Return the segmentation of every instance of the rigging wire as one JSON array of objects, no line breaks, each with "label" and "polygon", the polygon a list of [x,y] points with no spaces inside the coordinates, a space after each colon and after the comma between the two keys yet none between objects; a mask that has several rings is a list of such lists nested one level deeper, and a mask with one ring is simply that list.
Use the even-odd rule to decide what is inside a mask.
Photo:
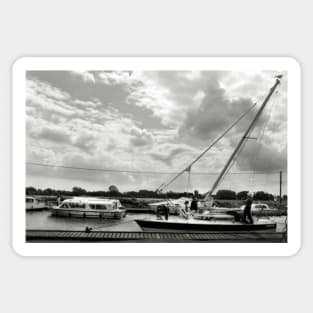
[{"label": "rigging wire", "polygon": [[188,187],[187,188],[189,189],[186,189],[190,192],[192,192],[191,177],[191,167],[189,171],[187,171],[188,178],[187,176],[187,181]]},{"label": "rigging wire", "polygon": [[250,183],[252,188],[253,188],[255,180],[255,174],[254,176],[256,165],[257,160],[260,156],[260,154],[262,147],[262,141],[269,122],[271,119],[271,117],[274,106],[276,106],[278,102],[278,96],[279,90],[281,87],[281,85],[280,84],[275,92],[273,99],[271,102],[270,108],[269,112],[268,117],[265,121],[262,127],[257,140],[257,147],[256,152],[253,159],[252,164],[254,167],[253,172],[250,178]]},{"label": "rigging wire", "polygon": [[[225,178],[229,173],[229,172],[233,166],[237,161],[242,151],[246,145],[247,142],[253,131],[253,128],[249,134],[247,134],[247,135],[244,142],[243,142],[242,146],[234,158],[229,167],[223,176],[221,180],[221,182],[222,184],[225,179]],[[270,112],[269,117],[264,125],[262,132],[262,137],[264,134],[264,132],[269,120],[272,110],[274,101],[277,99],[275,97],[274,100],[272,100],[272,103]],[[278,88],[275,93],[274,96],[274,98],[278,93],[278,91],[280,87],[279,85]],[[255,173],[255,171],[252,171],[253,176]]]},{"label": "rigging wire", "polygon": [[[103,172],[124,173],[143,174],[159,174],[164,175],[173,174],[177,174],[177,172],[155,171],[145,171],[133,170],[115,169],[93,168],[82,167],[78,167],[62,165],[47,163],[30,162],[26,162],[27,167],[28,166],[35,166],[53,168],[60,168],[74,170],[82,170],[86,171]],[[192,172],[191,175],[217,175],[220,173],[214,172]],[[230,175],[244,175],[252,173],[251,171],[242,171],[240,172],[232,172],[228,174]],[[257,172],[257,174],[270,174],[279,173],[279,171],[259,171],[261,172]]]},{"label": "rigging wire", "polygon": [[161,191],[171,184],[174,181],[181,175],[186,171],[191,171],[191,167],[208,151],[216,144],[232,129],[253,109],[256,106],[257,102],[256,102],[245,112],[231,125],[219,136],[207,147],[190,163],[186,166],[173,177],[172,177],[164,183],[163,183],[155,190],[160,191]]}]

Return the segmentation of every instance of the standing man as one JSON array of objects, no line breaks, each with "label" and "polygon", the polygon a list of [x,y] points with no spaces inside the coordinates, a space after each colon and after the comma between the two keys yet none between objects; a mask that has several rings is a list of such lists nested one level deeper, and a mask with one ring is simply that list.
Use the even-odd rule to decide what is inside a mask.
[{"label": "standing man", "polygon": [[161,205],[157,207],[156,213],[157,219],[163,219],[163,215],[166,221],[167,219],[168,221],[169,214],[169,210],[168,206],[164,205]]},{"label": "standing man", "polygon": [[197,190],[195,190],[193,196],[192,195],[192,200],[190,208],[191,211],[197,212],[198,210],[198,201],[199,195]]},{"label": "standing man", "polygon": [[[249,194],[245,204],[243,215],[243,221],[244,223],[253,224],[253,219],[251,214],[252,198]],[[248,218],[248,221],[245,219]]]}]

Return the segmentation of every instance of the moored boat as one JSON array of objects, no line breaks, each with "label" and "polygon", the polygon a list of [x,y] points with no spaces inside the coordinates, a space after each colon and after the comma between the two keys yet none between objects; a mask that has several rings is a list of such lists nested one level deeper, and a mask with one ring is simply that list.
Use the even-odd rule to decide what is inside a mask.
[{"label": "moored boat", "polygon": [[160,220],[154,219],[140,220],[136,220],[136,222],[140,227],[144,231],[176,231],[211,232],[225,232],[229,231],[236,232],[245,232],[249,231],[260,232],[275,232],[276,228],[276,223],[268,222],[260,220],[255,222],[254,224],[248,224],[234,221],[230,219],[222,221],[219,217],[217,220],[213,220],[213,219],[209,221],[205,220],[189,219],[188,220],[176,219],[171,218],[170,220]]},{"label": "moored boat", "polygon": [[26,196],[25,202],[26,204],[26,210],[29,211],[37,211],[42,210],[46,208],[46,205],[44,201],[40,201],[40,200],[34,197],[30,196]]},{"label": "moored boat", "polygon": [[[281,75],[276,77],[275,84],[270,88],[269,92],[232,153],[209,191],[205,195],[203,200],[199,201],[195,195],[193,201],[197,203],[196,208],[197,213],[193,215],[189,214],[188,209],[188,201],[184,202],[185,208],[180,200],[176,200],[176,207],[180,212],[181,218],[177,220],[172,219],[168,220],[168,213],[164,214],[166,219],[136,220],[137,224],[145,231],[159,230],[198,231],[272,231],[276,229],[276,223],[272,223],[268,221],[257,220],[253,221],[250,213],[250,222],[248,225],[245,220],[241,221],[241,209],[229,210],[214,208],[214,202],[213,193],[221,183],[230,170],[234,163],[237,159],[245,145],[249,139],[255,138],[251,136],[252,132],[266,105],[280,83]],[[160,192],[174,182],[180,176],[186,172],[190,177],[191,167],[246,115],[250,110],[245,113],[220,136],[210,145],[206,148],[190,163],[181,171],[168,181],[162,184],[157,188],[157,192]],[[258,204],[258,206],[253,206],[254,211],[266,210],[267,206]],[[167,207],[167,213],[172,205],[170,199],[167,204],[161,205]],[[250,197],[250,211],[252,202]],[[243,220],[247,217],[243,215]]]},{"label": "moored boat", "polygon": [[90,198],[82,197],[73,197],[75,198],[65,200],[57,207],[53,207],[49,209],[52,215],[56,216],[73,217],[92,218],[115,219],[123,219],[126,215],[126,210],[122,206],[119,200],[113,199]]}]

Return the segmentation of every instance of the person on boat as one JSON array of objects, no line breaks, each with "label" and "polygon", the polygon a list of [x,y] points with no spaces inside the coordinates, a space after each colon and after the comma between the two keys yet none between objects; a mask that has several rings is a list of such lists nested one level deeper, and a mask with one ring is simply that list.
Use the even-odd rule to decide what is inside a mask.
[{"label": "person on boat", "polygon": [[182,208],[182,207],[178,209],[179,215],[184,218],[187,219],[188,219],[189,215],[189,209],[188,207],[189,201],[185,201],[184,204],[184,208]]},{"label": "person on boat", "polygon": [[185,207],[184,210],[186,214],[189,212],[189,201],[185,201],[184,203]]},{"label": "person on boat", "polygon": [[[253,220],[251,212],[252,202],[252,198],[253,197],[249,196],[248,197],[245,204],[243,215],[243,221],[244,223],[253,224]],[[247,220],[248,217],[248,222]]]},{"label": "person on boat", "polygon": [[195,190],[193,195],[192,198],[190,209],[192,211],[197,212],[198,210],[198,205],[199,195],[197,190]]},{"label": "person on boat", "polygon": [[163,219],[164,216],[165,220],[168,220],[169,214],[169,210],[168,206],[164,205],[161,205],[157,207],[156,214],[158,219]]}]

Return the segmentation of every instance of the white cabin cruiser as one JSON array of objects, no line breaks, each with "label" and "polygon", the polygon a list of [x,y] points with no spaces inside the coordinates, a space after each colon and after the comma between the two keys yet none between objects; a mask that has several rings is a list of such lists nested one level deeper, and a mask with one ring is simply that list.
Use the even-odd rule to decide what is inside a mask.
[{"label": "white cabin cruiser", "polygon": [[75,198],[65,200],[57,207],[53,207],[49,209],[54,216],[76,217],[91,218],[117,219],[125,218],[126,214],[126,210],[122,206],[119,200],[113,199],[92,198],[82,197],[73,197]]},{"label": "white cabin cruiser", "polygon": [[34,197],[30,196],[26,196],[25,202],[26,204],[26,210],[29,211],[42,210],[46,208],[46,205],[44,201],[40,201],[40,200]]}]

